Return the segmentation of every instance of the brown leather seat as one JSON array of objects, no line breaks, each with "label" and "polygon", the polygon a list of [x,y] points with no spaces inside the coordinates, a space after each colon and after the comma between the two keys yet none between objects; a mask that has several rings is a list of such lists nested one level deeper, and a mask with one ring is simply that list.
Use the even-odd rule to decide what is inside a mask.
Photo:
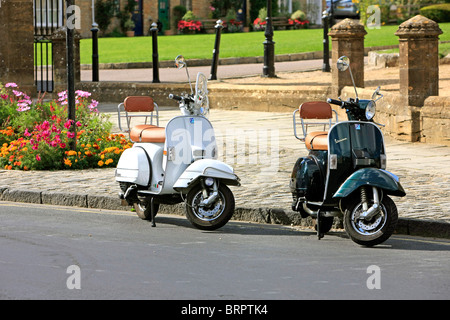
[{"label": "brown leather seat", "polygon": [[165,135],[165,128],[152,125],[147,125],[137,125],[132,128],[130,132],[130,139],[134,142],[145,142],[160,143],[164,143],[166,138]]},{"label": "brown leather seat", "polygon": [[315,131],[307,134],[305,138],[305,144],[307,149],[312,150],[328,150],[328,132],[324,131]]},{"label": "brown leather seat", "polygon": [[[323,119],[328,121],[323,124],[327,123],[331,126],[332,110],[331,105],[325,102],[320,101],[304,102],[299,108],[299,114],[303,125],[314,125],[314,122],[307,123],[303,120],[316,119]],[[328,150],[328,131],[317,131],[309,132],[307,133],[304,129],[305,139],[305,144],[308,150]]]}]

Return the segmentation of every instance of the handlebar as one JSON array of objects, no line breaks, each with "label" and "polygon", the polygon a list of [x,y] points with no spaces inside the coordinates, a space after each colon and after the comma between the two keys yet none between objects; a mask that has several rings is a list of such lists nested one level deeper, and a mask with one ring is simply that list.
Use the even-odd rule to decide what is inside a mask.
[{"label": "handlebar", "polygon": [[180,101],[184,99],[183,97],[172,94],[169,94],[168,98],[171,99],[175,100]]},{"label": "handlebar", "polygon": [[329,98],[327,100],[328,103],[338,105],[342,107],[343,107],[345,102],[340,100],[337,100]]},{"label": "handlebar", "polygon": [[168,98],[171,99],[178,101],[178,102],[183,101],[187,101],[187,103],[195,101],[194,100],[194,99],[191,95],[183,97],[184,96],[178,96],[173,94],[169,94]]}]

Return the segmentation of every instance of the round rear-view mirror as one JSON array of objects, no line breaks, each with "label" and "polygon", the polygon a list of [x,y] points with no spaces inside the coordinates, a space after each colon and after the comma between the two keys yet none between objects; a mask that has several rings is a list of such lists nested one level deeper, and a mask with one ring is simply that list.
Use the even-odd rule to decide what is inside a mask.
[{"label": "round rear-view mirror", "polygon": [[337,67],[339,71],[343,71],[347,70],[350,64],[350,60],[347,56],[343,56],[339,58],[337,62]]}]

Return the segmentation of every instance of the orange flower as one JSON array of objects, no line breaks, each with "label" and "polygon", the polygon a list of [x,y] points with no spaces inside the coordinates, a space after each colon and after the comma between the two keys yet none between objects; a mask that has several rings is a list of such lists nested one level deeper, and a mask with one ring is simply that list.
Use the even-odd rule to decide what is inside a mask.
[{"label": "orange flower", "polygon": [[64,158],[64,164],[70,167],[71,167],[72,163],[71,160]]}]

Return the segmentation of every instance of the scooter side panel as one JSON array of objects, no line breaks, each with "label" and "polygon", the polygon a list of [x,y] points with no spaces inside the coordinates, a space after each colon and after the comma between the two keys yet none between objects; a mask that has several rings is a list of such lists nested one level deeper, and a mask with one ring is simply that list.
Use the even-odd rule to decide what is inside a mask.
[{"label": "scooter side panel", "polygon": [[134,147],[124,151],[118,162],[115,174],[115,178],[117,182],[126,182],[146,186],[149,184],[150,176],[150,166],[148,157],[146,153],[143,149]]},{"label": "scooter side panel", "polygon": [[290,188],[292,193],[297,197],[305,197],[309,201],[322,201],[324,189],[323,165],[320,160],[322,158],[326,156],[326,152],[322,150],[322,154],[311,154],[307,157],[298,159],[291,176]]},{"label": "scooter side panel", "polygon": [[365,168],[359,170],[355,172],[349,177],[345,181],[336,192],[332,198],[344,198],[351,194],[354,191],[363,186],[373,186],[384,190],[387,194],[402,197],[406,195],[406,194],[398,179],[391,173],[387,171],[381,169],[373,168]]}]

